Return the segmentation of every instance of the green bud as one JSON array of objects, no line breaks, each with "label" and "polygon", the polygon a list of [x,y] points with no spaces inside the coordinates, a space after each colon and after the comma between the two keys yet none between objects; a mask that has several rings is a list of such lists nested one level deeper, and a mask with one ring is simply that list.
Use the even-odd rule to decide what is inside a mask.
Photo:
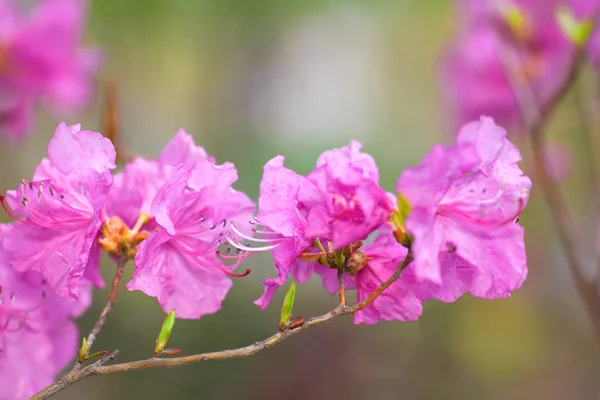
[{"label": "green bud", "polygon": [[169,313],[168,313],[162,325],[155,347],[154,356],[157,357],[162,354],[167,343],[174,325],[176,319],[175,314],[175,310],[173,310]]},{"label": "green bud", "polygon": [[288,325],[292,314],[292,310],[294,302],[295,296],[295,282],[292,282],[285,296],[281,312],[279,325],[279,329],[283,331]]},{"label": "green bud", "polygon": [[79,363],[85,361],[88,355],[89,348],[88,347],[87,339],[84,337],[82,341],[82,343],[81,347],[78,352]]}]

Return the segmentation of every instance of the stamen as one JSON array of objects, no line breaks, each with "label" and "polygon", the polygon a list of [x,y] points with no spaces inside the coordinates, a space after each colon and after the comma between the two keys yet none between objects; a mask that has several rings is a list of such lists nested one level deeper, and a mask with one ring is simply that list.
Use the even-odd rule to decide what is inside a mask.
[{"label": "stamen", "polygon": [[264,239],[251,237],[243,233],[236,228],[233,222],[231,222],[230,225],[232,231],[237,235],[244,239],[255,242],[262,243],[269,243],[273,242],[273,239]]},{"label": "stamen", "polygon": [[225,227],[227,223],[226,219],[222,219],[221,222],[222,227],[225,228]]},{"label": "stamen", "polygon": [[272,245],[268,246],[261,247],[257,247],[251,248],[253,247],[246,246],[232,239],[230,234],[231,233],[227,232],[226,237],[228,242],[233,246],[241,250],[247,251],[249,252],[268,251],[273,249],[279,246],[283,241],[281,241]]},{"label": "stamen", "polygon": [[216,264],[217,267],[221,270],[227,275],[231,277],[234,277],[239,278],[244,277],[250,274],[251,272],[251,270],[250,269],[246,269],[246,271],[244,273],[238,274],[232,272],[223,267],[223,266]]}]

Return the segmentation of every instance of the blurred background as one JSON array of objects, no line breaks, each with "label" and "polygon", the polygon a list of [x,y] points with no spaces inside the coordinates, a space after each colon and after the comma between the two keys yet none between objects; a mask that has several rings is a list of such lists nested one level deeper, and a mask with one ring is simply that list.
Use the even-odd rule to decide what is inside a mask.
[{"label": "blurred background", "polygon": [[[452,1],[444,0],[128,0],[91,0],[87,43],[101,46],[106,56],[102,79],[113,79],[117,83],[122,144],[129,152],[152,158],[181,126],[221,162],[234,161],[241,177],[236,187],[256,199],[263,164],[275,154],[285,155],[287,166],[302,174],[310,171],[322,150],[345,145],[352,139],[359,139],[380,164],[382,185],[390,191],[403,168],[418,162],[434,143],[451,140],[437,90],[438,62],[445,44],[454,30]],[[510,299],[490,301],[465,297],[455,303],[428,302],[418,323],[381,323],[375,326],[354,326],[351,318],[340,318],[327,325],[316,327],[251,358],[200,364],[181,368],[144,371],[89,379],[61,393],[55,399],[130,399],[134,398],[205,399],[508,399],[598,399],[598,376],[600,364],[598,349],[556,242],[550,215],[536,192],[521,219],[526,228],[530,272],[528,280]],[[259,254],[246,262],[253,274],[235,281],[221,312],[198,321],[178,320],[168,346],[179,347],[187,354],[241,347],[275,333],[284,289],[265,313],[251,303],[262,293],[262,279],[275,274],[269,254]],[[116,307],[95,344],[95,350],[120,349],[120,362],[150,357],[164,314],[152,298],[122,289]],[[3,146],[0,150],[0,190],[16,187],[21,177],[29,177],[42,156],[58,122],[42,113],[33,134],[18,151]],[[338,299],[327,294],[316,279],[298,287],[294,315],[317,316],[335,307]],[[577,165],[576,173],[565,184],[573,208],[594,210],[588,196],[585,166]],[[562,138],[579,160],[578,125],[568,122],[568,109],[553,127],[552,135]],[[102,130],[102,84],[95,106],[65,122],[81,122],[86,129]],[[82,332],[89,332],[107,296],[107,290],[96,290],[93,308],[78,322]],[[106,259],[102,267],[106,281],[111,281],[114,266]],[[590,235],[595,227],[588,214],[580,213]]]}]

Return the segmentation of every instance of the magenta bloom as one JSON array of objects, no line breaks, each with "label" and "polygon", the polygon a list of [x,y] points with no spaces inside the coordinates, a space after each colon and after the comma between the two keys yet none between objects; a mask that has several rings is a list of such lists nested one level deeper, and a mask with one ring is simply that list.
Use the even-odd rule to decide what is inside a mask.
[{"label": "magenta bloom", "polygon": [[80,43],[83,35],[85,15],[85,2],[81,0],[40,0],[30,14],[22,10],[20,2],[12,0],[0,0],[0,133],[13,140],[20,138],[30,127],[34,105],[39,100],[44,100],[49,108],[53,111],[62,113],[80,108],[92,98],[92,78],[99,66],[99,54],[93,49],[81,48]]},{"label": "magenta bloom", "polygon": [[[130,290],[140,290],[150,296],[155,297],[166,312],[176,309],[179,318],[196,319],[219,310],[222,302],[232,284],[228,276],[237,276],[231,272],[240,262],[231,267],[225,266],[223,259],[217,256],[217,251],[221,243],[226,241],[225,235],[230,226],[245,226],[252,218],[255,206],[247,196],[231,187],[237,179],[237,173],[232,163],[217,165],[212,157],[208,157],[202,148],[195,146],[191,137],[181,130],[164,150],[153,168],[148,168],[148,176],[157,178],[141,179],[142,169],[133,166],[125,171],[125,179],[136,179],[144,184],[138,189],[147,192],[128,198],[123,198],[123,202],[133,199],[130,209],[134,216],[146,211],[153,219],[156,227],[139,246],[135,260],[136,269],[132,281],[126,286]],[[146,210],[147,199],[157,190],[150,209]],[[141,165],[142,161],[138,160],[135,165]],[[130,220],[133,216],[125,216]]]},{"label": "magenta bloom", "polygon": [[265,293],[254,303],[264,309],[269,304],[277,288],[283,284],[291,271],[297,281],[304,282],[309,278],[318,264],[298,259],[303,252],[319,252],[314,240],[319,239],[324,246],[338,250],[357,241],[362,240],[387,220],[393,210],[392,202],[378,184],[378,169],[372,157],[360,152],[361,144],[352,141],[348,146],[323,153],[318,159],[315,170],[303,177],[284,167],[282,156],[275,157],[265,165],[260,191],[258,220],[265,228],[260,239],[253,240],[267,245],[261,248],[250,248],[240,243],[248,237],[237,238],[233,245],[245,251],[272,250],[278,277],[264,280]]},{"label": "magenta bloom", "polygon": [[414,271],[417,279],[428,281],[440,289],[432,295],[445,301],[451,301],[466,291],[483,298],[507,297],[510,291],[519,287],[527,275],[526,258],[523,239],[523,230],[516,220],[528,201],[531,182],[516,165],[521,158],[515,146],[507,140],[505,130],[495,125],[491,118],[482,117],[479,121],[467,124],[460,131],[455,145],[450,147],[435,146],[418,167],[409,168],[403,172],[397,184],[397,191],[408,198],[412,208],[407,220],[407,229],[413,237]]},{"label": "magenta bloom", "polygon": [[39,271],[47,281],[51,291],[67,298],[77,298],[84,278],[91,280],[97,285],[103,285],[98,269],[99,250],[97,240],[101,225],[100,212],[106,200],[113,181],[111,170],[115,168],[115,150],[111,142],[98,133],[89,131],[80,131],[80,125],[66,126],[63,122],[58,127],[48,147],[49,159],[43,159],[37,168],[31,181],[23,181],[17,190],[7,192],[6,198],[18,223],[13,224],[10,235],[6,235],[1,245],[10,255],[10,263],[18,272]]},{"label": "magenta bloom", "polygon": [[[7,256],[0,248],[0,399],[25,399],[52,383],[60,371],[74,358],[79,341],[77,328],[70,318],[78,316],[89,307],[91,297],[89,284],[77,302],[68,301],[49,292],[43,277],[37,272],[18,273],[9,266]],[[10,227],[0,225],[0,243],[5,239],[4,231]]]},{"label": "magenta bloom", "polygon": [[[459,126],[482,115],[489,115],[505,126],[519,127],[523,123],[519,101],[514,86],[521,87],[523,102],[533,102],[542,108],[552,95],[568,70],[574,48],[556,23],[555,8],[560,2],[556,0],[541,1],[521,0],[512,1],[469,0],[460,2],[459,13],[465,17],[462,23],[463,27],[446,52],[441,68],[441,81],[442,91],[454,123]],[[513,73],[507,73],[509,65]]]}]

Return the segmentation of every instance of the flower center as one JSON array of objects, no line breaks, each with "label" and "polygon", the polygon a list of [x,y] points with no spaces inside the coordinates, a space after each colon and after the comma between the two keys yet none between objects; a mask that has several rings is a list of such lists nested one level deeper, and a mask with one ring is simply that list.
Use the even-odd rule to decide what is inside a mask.
[{"label": "flower center", "polygon": [[110,254],[117,257],[123,256],[129,259],[133,259],[137,252],[138,245],[149,236],[147,231],[140,231],[143,226],[149,222],[149,216],[143,212],[139,217],[134,227],[130,229],[119,217],[114,216],[108,219],[103,225],[101,229],[102,237],[99,242],[101,248]]}]

